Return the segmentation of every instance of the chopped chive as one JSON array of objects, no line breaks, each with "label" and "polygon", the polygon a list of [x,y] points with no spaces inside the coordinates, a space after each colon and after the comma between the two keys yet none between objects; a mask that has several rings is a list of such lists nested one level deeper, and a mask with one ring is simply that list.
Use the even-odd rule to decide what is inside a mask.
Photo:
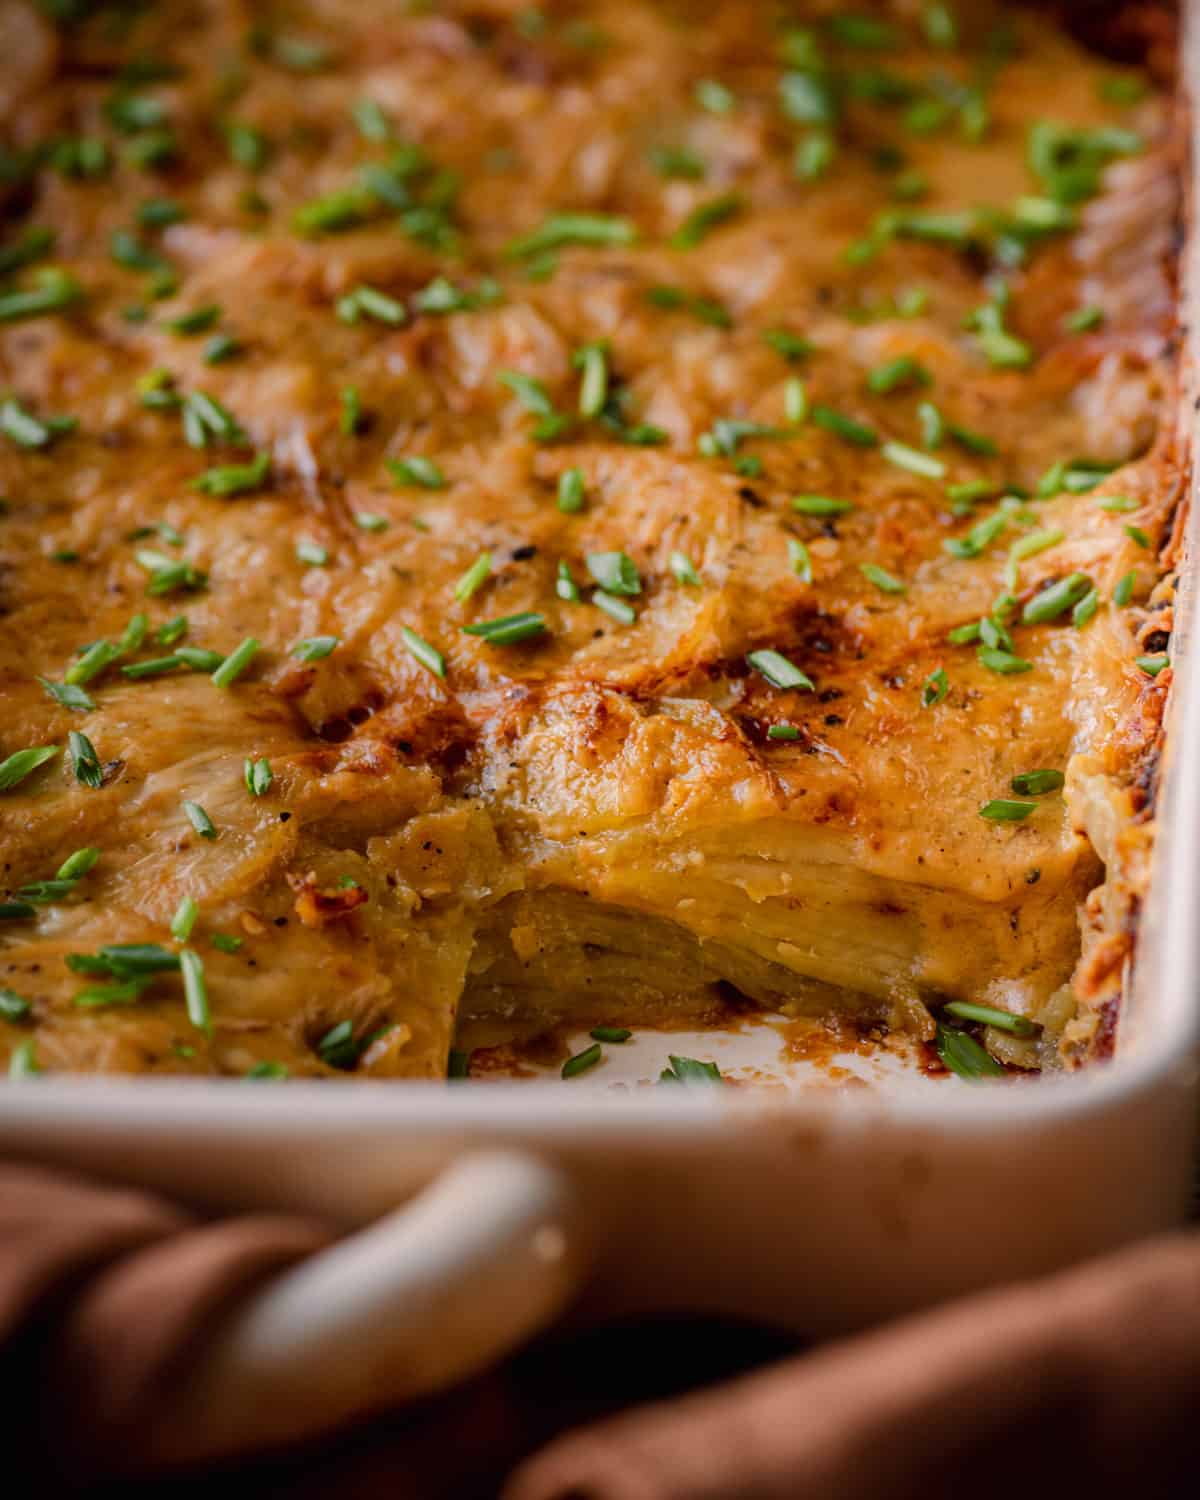
[{"label": "chopped chive", "polygon": [[244,944],[244,940],[238,937],[222,933],[213,933],[210,939],[211,945],[219,951],[232,954],[238,952]]},{"label": "chopped chive", "polygon": [[340,643],[339,637],[326,635],[300,640],[292,650],[292,656],[303,662],[310,662],[323,659],[331,655]]},{"label": "chopped chive", "polygon": [[594,1041],[613,1044],[621,1044],[629,1040],[633,1033],[628,1028],[599,1026],[592,1029],[589,1035]]},{"label": "chopped chive", "polygon": [[705,164],[703,158],[689,148],[669,145],[660,145],[651,149],[649,156],[650,162],[659,175],[669,179],[702,180],[705,174]]},{"label": "chopped chive", "polygon": [[1003,512],[997,511],[977,522],[962,538],[951,538],[943,541],[943,549],[951,555],[963,559],[972,559],[981,555],[999,536],[1007,526],[1007,518]]},{"label": "chopped chive", "polygon": [[585,560],[589,572],[597,584],[609,594],[635,596],[642,592],[642,583],[636,564],[623,552],[588,553]]},{"label": "chopped chive", "polygon": [[1065,783],[1064,773],[1054,768],[1021,773],[1013,777],[1010,784],[1013,791],[1021,796],[1040,795],[1061,789]]},{"label": "chopped chive", "polygon": [[289,1075],[289,1071],[286,1065],[280,1062],[271,1060],[264,1060],[255,1064],[242,1075],[244,1081],[269,1081],[286,1079]]},{"label": "chopped chive", "polygon": [[260,797],[268,791],[274,780],[273,771],[267,758],[254,759],[248,756],[243,762],[243,778],[246,788],[253,797]]},{"label": "chopped chive", "polygon": [[188,336],[207,331],[220,319],[222,312],[220,305],[208,304],[192,310],[186,313],[165,321],[164,326],[168,331],[178,334]]},{"label": "chopped chive", "polygon": [[1003,648],[986,645],[978,646],[977,653],[978,659],[985,668],[1000,675],[1018,675],[1032,670],[1032,663]]},{"label": "chopped chive", "polygon": [[983,1078],[1004,1076],[1005,1070],[975,1039],[962,1030],[938,1024],[935,1045],[941,1062],[949,1071],[968,1081],[976,1081]]},{"label": "chopped chive", "polygon": [[775,724],[769,726],[767,730],[767,740],[772,741],[783,741],[792,742],[800,739],[800,731],[795,726],[788,724]]},{"label": "chopped chive", "polygon": [[155,639],[157,643],[168,646],[173,645],[184,637],[188,630],[188,620],[186,616],[180,615],[162,625],[155,633]]},{"label": "chopped chive", "polygon": [[726,115],[734,110],[736,103],[735,97],[731,90],[717,80],[704,79],[697,81],[693,89],[693,98],[700,107],[713,114]]},{"label": "chopped chive", "polygon": [[801,495],[793,498],[791,504],[794,511],[810,516],[825,517],[844,514],[854,509],[852,502],[821,495]]},{"label": "chopped chive", "polygon": [[608,376],[607,347],[605,343],[593,343],[581,347],[572,357],[572,365],[582,371],[578,408],[580,417],[588,419],[598,416],[604,409],[608,396]]},{"label": "chopped chive", "polygon": [[573,578],[568,564],[564,561],[560,561],[557,567],[555,589],[557,597],[567,602],[578,603],[581,599],[581,593]]},{"label": "chopped chive", "polygon": [[938,407],[931,402],[923,401],[918,405],[917,414],[921,427],[922,445],[928,449],[934,449],[941,445],[946,431],[946,424]]},{"label": "chopped chive", "polygon": [[803,583],[811,584],[813,580],[813,573],[810,553],[808,547],[799,539],[788,536],[787,541],[788,560],[792,571]]},{"label": "chopped chive", "polygon": [[184,659],[175,653],[126,665],[121,668],[122,674],[131,680],[139,680],[160,676],[175,670],[184,665]]},{"label": "chopped chive", "polygon": [[991,1026],[1021,1037],[1035,1036],[1043,1029],[1039,1024],[1023,1016],[975,1002],[953,1001],[944,1006],[945,1011],[959,1019]]},{"label": "chopped chive", "polygon": [[53,268],[46,268],[34,274],[35,285],[31,288],[0,293],[0,323],[19,320],[65,310],[82,298],[82,289],[77,281],[67,273]]},{"label": "chopped chive", "polygon": [[351,114],[359,130],[365,139],[375,143],[385,143],[391,138],[391,128],[384,110],[376,101],[368,97],[364,97],[356,102],[351,108]]},{"label": "chopped chive", "polygon": [[15,894],[22,901],[38,904],[50,903],[62,900],[74,890],[78,882],[73,879],[62,880],[56,879],[36,882],[20,887]]},{"label": "chopped chive", "polygon": [[461,602],[467,602],[482,586],[491,574],[492,558],[490,551],[483,551],[459,579],[454,588],[454,597]]},{"label": "chopped chive", "polygon": [[544,617],[538,613],[526,612],[462,627],[465,633],[479,637],[493,645],[510,645],[529,639],[543,633],[546,628]]},{"label": "chopped chive", "polygon": [[378,514],[364,511],[355,513],[354,518],[355,524],[362,530],[372,533],[378,533],[388,529],[390,523],[387,518]]},{"label": "chopped chive", "polygon": [[354,1068],[363,1049],[363,1045],[355,1040],[351,1020],[344,1020],[331,1028],[320,1040],[317,1045],[318,1055],[327,1065],[344,1070],[350,1070]]},{"label": "chopped chive", "polygon": [[203,807],[194,801],[184,800],[182,806],[184,813],[192,827],[199,836],[210,841],[217,839],[217,831],[211,819]]},{"label": "chopped chive", "polygon": [[741,194],[727,193],[696,207],[669,238],[668,243],[672,249],[690,249],[700,244],[713,229],[726,222],[740,212],[743,206]]},{"label": "chopped chive", "polygon": [[719,1067],[714,1063],[669,1054],[670,1070],[675,1080],[682,1083],[698,1083],[723,1082]]},{"label": "chopped chive", "polygon": [[1101,80],[1098,86],[1101,97],[1105,102],[1122,106],[1135,105],[1145,98],[1148,91],[1148,86],[1144,79],[1132,74],[1110,76]]},{"label": "chopped chive", "polygon": [[192,488],[212,496],[229,497],[251,492],[261,488],[267,476],[271,461],[269,452],[261,451],[250,464],[221,466],[208,469],[192,481]]},{"label": "chopped chive", "polygon": [[78,783],[92,789],[97,789],[102,785],[103,773],[93,744],[86,736],[76,731],[69,731],[68,744],[73,769]]},{"label": "chopped chive", "polygon": [[997,487],[991,480],[978,479],[946,485],[946,496],[951,500],[955,515],[969,514],[973,506],[980,500],[995,494]]},{"label": "chopped chive", "polygon": [[327,548],[315,542],[308,540],[303,540],[296,544],[295,553],[297,560],[309,566],[326,566],[329,560],[329,553]]},{"label": "chopped chive", "polygon": [[148,617],[143,613],[139,612],[131,618],[117,644],[117,651],[121,654],[127,654],[139,649],[144,642],[148,627]]},{"label": "chopped chive", "polygon": [[602,589],[597,589],[592,592],[591,602],[606,613],[618,623],[625,625],[633,625],[637,618],[636,611],[624,600]]},{"label": "chopped chive", "polygon": [[96,705],[90,696],[79,686],[66,683],[60,684],[40,676],[36,679],[49,696],[62,707],[79,712],[93,712]]},{"label": "chopped chive", "polygon": [[229,333],[221,333],[215,335],[205,343],[202,355],[204,363],[212,365],[226,361],[241,351],[243,345],[237,337]]},{"label": "chopped chive", "polygon": [[13,1080],[37,1076],[44,1071],[37,1058],[34,1038],[26,1038],[12,1052],[9,1064],[9,1078]]},{"label": "chopped chive", "polygon": [[571,245],[583,245],[605,247],[631,245],[637,237],[637,230],[630,220],[599,214],[564,213],[549,215],[538,229],[509,243],[505,252],[509,258],[521,259]]},{"label": "chopped chive", "polygon": [[533,414],[547,418],[553,418],[558,416],[554,403],[542,381],[519,371],[507,369],[498,373],[497,380],[514,394],[525,409]]},{"label": "chopped chive", "polygon": [[9,988],[0,988],[0,1018],[10,1023],[22,1020],[29,1015],[31,1008],[30,1002]]},{"label": "chopped chive", "polygon": [[1097,503],[1100,508],[1111,513],[1128,513],[1139,509],[1141,503],[1133,497],[1122,495],[1108,495],[1098,499]]},{"label": "chopped chive", "polygon": [[922,685],[921,694],[921,703],[923,708],[929,708],[937,705],[944,701],[949,691],[949,678],[944,668],[939,667],[929,674]]},{"label": "chopped chive", "polygon": [[211,675],[211,680],[216,687],[223,688],[229,687],[245,672],[261,648],[260,644],[254,637],[246,637]]},{"label": "chopped chive", "polygon": [[866,563],[860,564],[860,570],[865,579],[882,592],[893,595],[900,595],[906,593],[907,587],[905,583],[878,565]]},{"label": "chopped chive", "polygon": [[1157,677],[1162,670],[1171,664],[1169,658],[1164,652],[1158,654],[1142,655],[1135,658],[1135,663],[1143,672],[1152,677]]},{"label": "chopped chive", "polygon": [[1072,613],[1072,623],[1075,628],[1083,628],[1094,616],[1099,608],[1100,597],[1098,589],[1093,586],[1078,602],[1074,607]]},{"label": "chopped chive", "polygon": [[921,23],[925,38],[930,45],[945,49],[954,48],[958,42],[958,27],[953,9],[941,0],[932,0],[923,6],[921,14]]},{"label": "chopped chive", "polygon": [[187,1014],[193,1026],[210,1037],[212,1030],[208,997],[202,958],[193,950],[184,948],[180,954],[180,965],[182,973]]},{"label": "chopped chive", "polygon": [[818,404],[811,408],[811,419],[814,423],[855,446],[864,447],[873,447],[878,445],[879,439],[873,429],[846,416],[827,406]]},{"label": "chopped chive", "polygon": [[1075,606],[1093,586],[1092,579],[1082,572],[1073,572],[1041,591],[1026,603],[1022,612],[1022,624],[1042,624],[1054,620]]},{"label": "chopped chive", "polygon": [[764,331],[762,335],[764,342],[789,361],[801,360],[811,354],[815,347],[811,341],[786,329],[777,328]]},{"label": "chopped chive", "polygon": [[176,648],[175,654],[181,663],[196,671],[212,672],[223,663],[224,659],[221,653],[205,648],[181,645]]},{"label": "chopped chive", "polygon": [[881,456],[894,465],[918,476],[936,480],[944,478],[946,471],[946,466],[941,460],[899,442],[888,441],[883,443],[880,450]]},{"label": "chopped chive", "polygon": [[195,900],[189,895],[185,895],[181,900],[171,920],[170,931],[173,937],[181,942],[186,942],[190,937],[200,910]]},{"label": "chopped chive", "polygon": [[867,386],[874,394],[889,394],[897,390],[916,385],[927,385],[932,381],[929,373],[914,357],[901,356],[871,370],[867,377]]},{"label": "chopped chive", "polygon": [[419,663],[440,679],[445,679],[445,660],[440,652],[407,626],[403,626],[400,633],[409,652]]},{"label": "chopped chive", "polygon": [[672,575],[679,584],[687,586],[699,586],[703,583],[701,577],[688,556],[680,551],[673,551],[669,557],[668,564]]},{"label": "chopped chive", "polygon": [[418,487],[434,490],[444,488],[446,484],[445,476],[437,464],[425,456],[416,455],[397,459],[386,459],[385,464],[394,482],[399,485]]},{"label": "chopped chive", "polygon": [[781,690],[803,689],[812,691],[816,688],[810,677],[786,657],[773,649],[760,649],[747,654],[746,660],[749,666],[763,676],[770,685]]},{"label": "chopped chive", "polygon": [[1037,803],[1007,799],[994,799],[980,806],[979,814],[982,818],[992,821],[1014,822],[1023,820],[1037,809]]},{"label": "chopped chive", "polygon": [[580,512],[584,508],[585,498],[585,482],[582,469],[575,467],[562,471],[559,477],[557,495],[557,509],[566,515]]},{"label": "chopped chive", "polygon": [[89,872],[96,864],[101,856],[101,851],[94,847],[85,847],[74,852],[62,863],[56,872],[55,880],[63,882],[76,882]]},{"label": "chopped chive", "polygon": [[784,408],[786,421],[794,425],[802,423],[808,415],[809,405],[805,385],[798,377],[791,377],[786,381],[784,389]]},{"label": "chopped chive", "polygon": [[985,457],[995,457],[998,452],[997,444],[990,437],[955,423],[946,423],[946,429],[950,435],[958,444],[969,452]]},{"label": "chopped chive", "polygon": [[26,920],[36,916],[36,908],[27,902],[21,901],[0,902],[0,921],[19,920]]},{"label": "chopped chive", "polygon": [[1128,523],[1123,528],[1124,533],[1140,547],[1148,550],[1152,545],[1151,538],[1144,529]]},{"label": "chopped chive", "polygon": [[1104,309],[1093,304],[1079,308],[1067,316],[1064,320],[1064,326],[1067,331],[1074,333],[1081,333],[1093,331],[1102,325],[1105,319]]},{"label": "chopped chive", "polygon": [[363,424],[363,414],[359,391],[356,386],[345,386],[340,393],[341,410],[339,421],[339,429],[344,436],[353,436],[359,432]]},{"label": "chopped chive", "polygon": [[563,1063],[561,1070],[561,1077],[565,1079],[574,1077],[588,1070],[600,1062],[602,1055],[602,1048],[597,1042],[571,1057]]},{"label": "chopped chive", "polygon": [[64,682],[69,685],[84,684],[101,674],[121,653],[120,648],[105,640],[100,640],[92,644],[64,673]]},{"label": "chopped chive", "polygon": [[1136,570],[1131,570],[1120,579],[1114,589],[1113,596],[1113,602],[1120,607],[1125,607],[1130,603],[1137,580]]}]

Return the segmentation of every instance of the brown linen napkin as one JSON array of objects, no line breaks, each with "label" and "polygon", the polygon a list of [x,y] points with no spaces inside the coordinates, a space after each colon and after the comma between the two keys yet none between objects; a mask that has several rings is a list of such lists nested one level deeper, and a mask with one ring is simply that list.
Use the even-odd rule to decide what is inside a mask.
[{"label": "brown linen napkin", "polygon": [[[551,1436],[550,1446],[510,1474],[503,1500],[809,1500],[896,1500],[1010,1496],[1015,1483],[1068,1496],[1181,1496],[1195,1473],[1188,1440],[1200,1414],[1200,1236],[1178,1234],[1053,1278],[977,1297],[786,1362],[708,1391],[637,1409],[556,1438],[552,1435],[654,1390],[637,1379],[652,1338],[668,1394],[697,1385],[697,1339],[636,1330],[561,1335],[462,1389],[335,1439],[336,1451],[269,1457],[168,1481],[173,1496],[252,1476],[256,1493],[398,1500],[494,1495],[521,1456]],[[200,1337],[261,1278],[327,1242],[327,1231],[301,1220],[256,1215],[210,1224],[160,1200],[33,1168],[0,1165],[0,1389],[4,1394],[6,1473],[13,1494],[54,1494],[74,1483],[100,1496],[103,1480],[138,1468],[135,1455]],[[675,1373],[661,1353],[663,1344],[681,1349]],[[147,1494],[119,1479],[111,1493]]]}]

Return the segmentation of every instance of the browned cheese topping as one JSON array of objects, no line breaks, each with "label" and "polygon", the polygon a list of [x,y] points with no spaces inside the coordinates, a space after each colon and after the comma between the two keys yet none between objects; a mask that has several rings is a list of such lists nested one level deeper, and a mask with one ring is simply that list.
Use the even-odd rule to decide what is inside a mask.
[{"label": "browned cheese topping", "polygon": [[16,1074],[65,1070],[443,1077],[456,1051],[574,1019],[615,1027],[706,1015],[732,994],[791,1014],[852,1013],[932,1039],[955,1072],[1079,1059],[1108,1047],[1150,835],[1150,766],[1170,674],[1168,541],[1177,488],[1170,423],[1174,197],[1169,100],[1147,71],[1094,54],[1034,12],[975,4],[562,3],[167,0],[145,5],[0,0],[0,1058]]}]

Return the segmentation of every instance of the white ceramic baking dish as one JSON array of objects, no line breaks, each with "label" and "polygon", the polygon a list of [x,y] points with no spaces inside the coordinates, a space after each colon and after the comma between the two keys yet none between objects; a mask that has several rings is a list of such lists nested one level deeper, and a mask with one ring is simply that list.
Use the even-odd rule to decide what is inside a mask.
[{"label": "white ceramic baking dish", "polygon": [[[1200,1001],[1200,650],[1196,645],[1196,567],[1186,567],[1172,648],[1175,670],[1154,880],[1114,1062],[1079,1074],[999,1087],[923,1078],[910,1069],[877,1067],[874,1088],[813,1087],[804,1070],[780,1065],[778,1033],[764,1024],[727,1037],[641,1036],[601,1073],[572,1083],[390,1084],[255,1086],[233,1081],[55,1079],[0,1089],[0,1151],[160,1188],[208,1208],[255,1206],[317,1211],[353,1231],[334,1248],[260,1290],[197,1357],[191,1380],[142,1456],[184,1458],[300,1435],[365,1409],[440,1387],[487,1363],[570,1306],[576,1318],[674,1307],[750,1316],[815,1334],[838,1332],[986,1284],[1034,1275],[1177,1223],[1189,1197],[1197,1097]],[[654,1076],[668,1051],[717,1057],[727,1071],[749,1064],[780,1079],[768,1089],[612,1087],[614,1076]],[[1200,245],[1191,244],[1184,281],[1184,329],[1200,327]],[[1184,366],[1183,419],[1195,427],[1200,388],[1193,341]],[[1187,556],[1198,556],[1200,510],[1192,493]],[[1191,78],[1200,78],[1200,24],[1186,42]]]}]

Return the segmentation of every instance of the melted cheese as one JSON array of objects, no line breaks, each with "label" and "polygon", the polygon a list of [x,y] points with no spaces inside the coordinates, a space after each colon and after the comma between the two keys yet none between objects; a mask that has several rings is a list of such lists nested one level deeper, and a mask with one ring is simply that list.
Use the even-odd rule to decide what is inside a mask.
[{"label": "melted cheese", "polygon": [[[85,845],[102,856],[73,892],[0,931],[0,983],[31,1003],[31,1018],[0,1026],[0,1058],[31,1036],[46,1069],[244,1072],[261,1061],[330,1074],[318,1041],[345,1019],[365,1047],[359,1072],[442,1077],[456,1026],[703,1013],[726,983],[761,1004],[857,1010],[929,1030],[927,1007],[957,996],[1047,1015],[1079,959],[1079,910],[1130,823],[1143,705],[1166,690],[1135,665],[1172,496],[1159,420],[1169,379],[1171,182],[1160,99],[1118,109],[1097,92],[1112,69],[1023,12],[979,142],[966,142],[956,114],[930,135],[904,131],[902,107],[870,101],[872,69],[919,91],[933,74],[969,82],[987,40],[982,7],[954,51],[928,51],[899,6],[902,46],[883,55],[831,44],[849,93],[835,161],[817,181],[798,179],[792,156],[811,131],[782,112],[774,6],[712,5],[698,28],[679,7],[639,0],[549,10],[542,29],[500,1],[388,10],[313,0],[291,8],[288,35],[245,50],[240,8],[216,3],[138,12],[121,40],[99,20],[59,34],[19,3],[5,127],[17,153],[61,134],[106,137],[116,161],[107,177],[69,177],[44,164],[8,197],[7,245],[42,224],[85,295],[65,313],[0,324],[0,380],[35,417],[72,414],[79,430],[32,449],[0,438],[1,755],[86,733],[105,768],[102,789],[80,786],[65,754],[0,796],[5,883],[11,897]],[[965,323],[989,296],[987,255],[903,234],[847,257],[885,211],[956,214],[1042,194],[1025,161],[1028,127],[1046,114],[1070,126],[1136,128],[1147,148],[1110,168],[1103,191],[1008,274],[1007,328],[1032,351],[1029,369],[993,368]],[[182,897],[196,900],[213,1035],[189,1026],[178,976],[163,975],[130,1006],[80,1007],[67,957],[113,943],[162,942]],[[197,670],[131,680],[116,665],[87,685],[87,711],[63,709],[45,693],[90,641],[117,638],[140,610],[152,632],[131,660],[163,654],[152,633],[183,612],[187,644],[226,654],[251,635],[263,650],[230,689]],[[1062,538],[1018,564],[1017,608],[1072,570],[1088,573],[1103,600],[1092,622],[1014,626],[1025,673],[999,676],[947,633],[986,616],[1004,589],[1009,546],[1035,531]],[[110,126],[115,70],[136,55],[179,60],[180,76],[135,88],[164,107],[178,155],[156,174],[128,160],[144,134]],[[501,371],[535,378],[561,413],[577,412],[577,349],[601,341],[617,406],[546,441]],[[946,550],[1011,489],[1032,493],[1052,464],[1081,458],[1113,469],[1093,491],[1034,498],[979,557]],[[108,247],[149,196],[179,203],[180,222],[137,234],[174,269],[174,293],[147,301],[148,272],[113,263]],[[632,241],[514,256],[514,242],[560,212],[617,218]],[[245,441],[189,447],[178,409],[143,405],[147,379],[185,399],[206,392],[235,417]],[[592,604],[587,556],[620,551],[637,565],[632,625]],[[1022,772],[1063,769],[1068,785],[1016,824],[979,816]],[[909,471],[812,419],[823,405],[944,466],[937,479]],[[419,144],[432,165],[392,179],[400,209],[355,189],[364,166],[384,167],[404,141]],[[194,487],[203,470],[269,454],[269,478],[251,492],[220,499]],[[170,321],[208,305],[241,348],[216,364]],[[150,596],[139,547],[194,565],[208,587]],[[544,616],[544,634],[498,647],[463,627],[528,610]],[[340,232],[297,234],[304,204],[356,190]],[[780,691],[746,662],[769,648],[805,671],[814,689]],[[404,306],[402,326],[336,308],[363,285]],[[869,373],[902,357],[918,362],[923,382],[875,392]],[[350,108],[367,97],[392,121],[390,141],[366,139]],[[928,189],[915,207],[895,198],[894,146]],[[261,168],[230,159],[228,126],[261,132]],[[388,459],[435,463],[437,488],[392,482]],[[703,176],[663,178],[652,160],[662,148],[687,149]],[[954,515],[946,485],[989,482],[973,516]],[[562,474],[580,469],[586,498],[577,514],[555,504]],[[795,495],[832,496],[853,508],[820,518],[793,509]],[[253,798],[242,781],[245,758],[269,760],[274,784]],[[452,214],[431,213],[440,170],[462,175]],[[922,401],[952,425],[935,450],[922,449]],[[781,327],[813,344],[792,364],[763,336]],[[726,206],[689,248],[671,238],[715,201]],[[325,49],[316,71],[287,68],[296,39]],[[487,581],[464,601],[455,582],[486,551]],[[339,643],[325,658],[297,661],[295,643],[326,635]],[[732,91],[728,113],[696,103],[705,79]],[[411,653],[409,631],[441,653],[444,679]],[[789,418],[789,380],[803,380],[809,419]],[[205,808],[219,836],[198,837],[183,801]],[[1068,314],[1094,303],[1100,328],[1071,333]],[[1134,608],[1111,605],[1116,581],[1134,572]],[[945,701],[924,707],[922,686],[944,670]],[[347,386],[362,407],[357,431],[341,423]],[[620,439],[639,423],[660,430],[653,446]],[[812,581],[798,576],[789,542],[806,547]],[[555,594],[564,563],[583,598]],[[700,452],[713,430],[734,453]],[[985,434],[994,456],[952,432]],[[882,592],[863,566],[904,585]],[[676,580],[679,553],[701,581]]]}]

